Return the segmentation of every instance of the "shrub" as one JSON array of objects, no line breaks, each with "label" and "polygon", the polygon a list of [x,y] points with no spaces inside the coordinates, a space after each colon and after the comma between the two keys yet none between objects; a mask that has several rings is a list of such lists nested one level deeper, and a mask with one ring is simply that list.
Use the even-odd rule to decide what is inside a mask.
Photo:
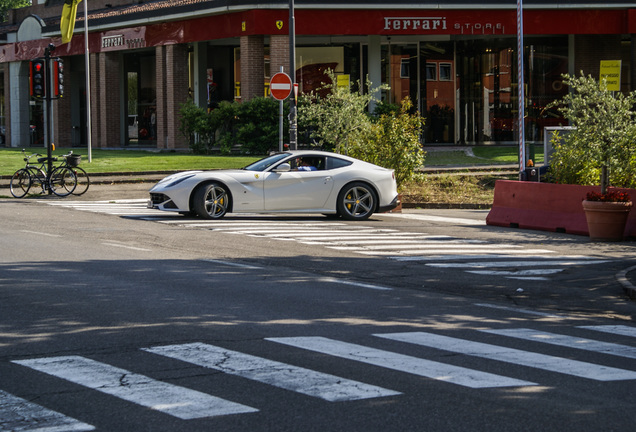
[{"label": "shrub", "polygon": [[379,117],[373,124],[365,140],[359,141],[350,146],[349,155],[388,168],[394,169],[398,187],[412,179],[417,168],[423,166],[425,159],[425,153],[419,141],[424,120],[417,113],[411,114],[412,103],[408,97],[402,101],[398,112],[390,112]]},{"label": "shrub", "polygon": [[[191,100],[181,105],[180,131],[188,140],[190,148],[196,153],[209,153],[217,149],[223,154],[228,154],[235,151],[245,154],[265,154],[278,147],[279,137],[279,102],[269,98],[256,98],[243,103],[223,101],[214,109],[208,113],[206,109],[197,107]],[[288,129],[288,122],[284,121],[284,125]]]}]

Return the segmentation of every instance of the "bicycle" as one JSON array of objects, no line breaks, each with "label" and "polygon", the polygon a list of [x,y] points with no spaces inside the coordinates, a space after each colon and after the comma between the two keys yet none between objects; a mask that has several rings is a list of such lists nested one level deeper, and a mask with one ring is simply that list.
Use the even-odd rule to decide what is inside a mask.
[{"label": "bicycle", "polygon": [[[23,198],[29,191],[34,183],[38,183],[42,189],[41,194],[50,191],[56,195],[63,197],[73,193],[77,185],[77,178],[74,172],[66,165],[66,161],[62,165],[55,167],[49,174],[45,168],[49,158],[37,153],[27,156],[25,150],[23,149],[24,160],[26,163],[25,167],[18,170],[13,174],[10,183],[10,190],[13,196],[17,198]],[[38,165],[30,163],[30,159],[35,156],[38,157],[37,161]],[[50,161],[57,161],[58,157],[52,157]],[[63,157],[69,156],[65,154]]]},{"label": "bicycle", "polygon": [[65,167],[69,169],[74,173],[77,180],[76,187],[72,193],[75,195],[81,195],[87,191],[90,185],[90,179],[87,173],[83,168],[79,167],[81,160],[81,155],[74,155],[72,150],[67,154],[58,157],[64,158],[64,163],[61,164],[60,167]]}]

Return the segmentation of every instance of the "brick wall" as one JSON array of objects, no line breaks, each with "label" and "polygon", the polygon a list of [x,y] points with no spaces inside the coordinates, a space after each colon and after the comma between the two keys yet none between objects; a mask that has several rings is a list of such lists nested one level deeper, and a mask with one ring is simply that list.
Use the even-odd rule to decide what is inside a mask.
[{"label": "brick wall", "polygon": [[243,36],[240,38],[241,74],[241,101],[248,101],[254,98],[264,96],[264,36],[260,35],[253,36]]},{"label": "brick wall", "polygon": [[119,53],[98,53],[99,75],[92,75],[99,78],[99,99],[97,112],[100,118],[99,127],[93,128],[93,131],[98,132],[98,136],[93,135],[94,139],[97,138],[96,147],[104,148],[121,146],[120,123],[120,112],[121,108],[120,101],[119,59],[119,58]]},{"label": "brick wall", "polygon": [[167,136],[166,98],[167,85],[166,70],[166,46],[157,46],[155,50],[156,76],[156,125],[157,147],[159,149],[163,149],[168,148],[166,140]]},{"label": "brick wall", "polygon": [[91,53],[93,54],[89,54],[90,69],[91,113],[91,147],[99,147],[99,139],[102,121],[100,115],[99,115],[101,92],[98,91],[99,87],[99,81],[100,73],[99,75],[100,66],[98,60],[99,54]]},{"label": "brick wall", "polygon": [[5,63],[0,65],[0,70],[5,74],[3,75],[4,81],[4,94],[5,94],[3,111],[4,115],[5,139],[4,146],[9,147],[11,143],[10,144],[11,130],[11,115],[10,102],[11,98],[9,89],[11,84],[9,77],[10,77],[9,70],[9,63]]},{"label": "brick wall", "polygon": [[70,147],[72,144],[72,135],[73,131],[71,117],[71,102],[70,87],[66,87],[69,91],[61,98],[53,101],[52,105],[54,116],[54,132],[52,142],[55,144],[57,148],[64,147]]},{"label": "brick wall", "polygon": [[188,148],[187,140],[182,135],[179,131],[179,112],[182,104],[186,102],[189,96],[189,92],[188,88],[189,82],[188,55],[188,50],[187,45],[167,45],[165,52],[165,68],[166,86],[165,107],[166,129],[166,148],[173,149]]},{"label": "brick wall", "polygon": [[289,41],[289,35],[272,35],[270,38],[270,71],[271,75],[280,72],[281,65],[284,69],[284,72],[291,76],[290,72]]}]

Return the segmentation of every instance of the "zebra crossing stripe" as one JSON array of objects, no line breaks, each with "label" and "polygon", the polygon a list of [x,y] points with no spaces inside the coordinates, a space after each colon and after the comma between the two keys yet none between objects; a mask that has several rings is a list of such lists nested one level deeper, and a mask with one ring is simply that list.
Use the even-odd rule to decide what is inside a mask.
[{"label": "zebra crossing stripe", "polygon": [[62,356],[57,357],[23,360],[13,362],[68,381],[159,411],[184,420],[233,414],[256,412],[259,410],[247,406],[232,402],[200,392],[155,380],[145,376],[79,356]]},{"label": "zebra crossing stripe", "polygon": [[563,358],[471,341],[424,332],[410,332],[408,333],[378,334],[374,336],[388,339],[430,347],[462,354],[526,366],[579,377],[602,381],[631,380],[636,379],[636,372],[632,371],[614,368]]},{"label": "zebra crossing stripe", "polygon": [[631,327],[623,325],[602,325],[600,326],[581,326],[577,327],[580,328],[597,331],[618,335],[632,337],[636,337],[636,327]]},{"label": "zebra crossing stripe", "polygon": [[512,267],[525,267],[548,266],[567,266],[593,264],[599,264],[609,262],[610,260],[593,259],[571,260],[556,260],[543,259],[545,260],[529,261],[504,261],[482,262],[449,263],[429,263],[425,265],[440,268],[467,268]]},{"label": "zebra crossing stripe", "polygon": [[[462,249],[447,249],[445,250],[440,248],[436,249],[423,250],[400,250],[399,252],[391,251],[365,251],[361,250],[357,252],[361,254],[381,256],[382,255],[387,255],[396,260],[395,254],[400,253],[406,255],[422,255],[427,254],[431,255],[458,254],[470,254],[476,250],[471,246],[470,248]],[[492,250],[479,250],[478,252],[485,255],[490,254],[507,254],[507,258],[515,258],[510,255],[541,254],[552,253],[555,251],[544,249],[500,249],[495,245],[489,246]],[[454,264],[442,263],[440,264],[427,264],[425,265],[445,268],[443,267],[467,267],[467,263],[459,264]],[[479,268],[482,263],[477,264],[471,263],[474,266]]]},{"label": "zebra crossing stripe", "polygon": [[203,343],[193,343],[149,348],[143,348],[144,351],[176,359],[204,367],[213,369],[288,390],[323,399],[331,402],[357,400],[398,395],[398,392],[306,369],[242,353]]},{"label": "zebra crossing stripe", "polygon": [[23,432],[71,432],[90,431],[95,429],[95,427],[23,399],[6,392],[0,390],[0,431]]},{"label": "zebra crossing stripe", "polygon": [[527,340],[534,341],[561,346],[623,357],[636,359],[636,348],[618,344],[603,342],[594,340],[563,335],[529,329],[520,328],[516,329],[501,329],[479,330],[483,332]]},{"label": "zebra crossing stripe", "polygon": [[533,386],[538,384],[530,382],[456,366],[418,358],[373,348],[339,341],[321,337],[284,337],[280,338],[267,338],[267,340],[291,346],[377,366],[472,388],[485,388],[523,386]]}]

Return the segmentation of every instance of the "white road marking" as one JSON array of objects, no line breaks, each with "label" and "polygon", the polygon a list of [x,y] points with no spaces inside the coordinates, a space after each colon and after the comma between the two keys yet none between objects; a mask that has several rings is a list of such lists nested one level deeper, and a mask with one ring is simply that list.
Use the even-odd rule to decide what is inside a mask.
[{"label": "white road marking", "polygon": [[516,313],[520,313],[545,317],[554,318],[563,318],[562,316],[553,314],[536,311],[527,309],[510,307],[506,306],[496,305],[492,304],[476,303],[475,306],[511,311]]},{"label": "white road marking", "polygon": [[579,326],[579,328],[609,333],[617,335],[632,337],[636,337],[636,327],[632,327],[623,325],[601,325],[597,326]]},{"label": "white road marking", "polygon": [[[408,244],[380,245],[367,245],[361,247],[368,250],[397,249],[419,249],[427,251],[433,250],[436,251],[440,251],[450,249],[465,249],[469,244],[462,242],[455,243],[448,241],[450,242],[439,242],[435,243],[423,242],[416,244]],[[478,250],[480,251],[486,249],[500,250],[503,248],[508,248],[524,252],[526,251],[516,248],[521,248],[521,246],[515,245],[474,244],[470,244],[471,250]],[[360,247],[354,246],[335,246],[331,249],[346,250],[360,249]]]},{"label": "white road marking", "polygon": [[41,406],[0,390],[0,430],[8,432],[71,432],[90,431],[95,429],[95,427]]},{"label": "white road marking", "polygon": [[563,271],[566,269],[560,268],[556,269],[536,269],[513,271],[506,271],[484,270],[467,270],[468,273],[483,275],[504,276],[533,276],[555,274]]},{"label": "white road marking", "polygon": [[58,238],[62,237],[62,235],[57,234],[53,234],[49,233],[41,232],[26,230],[21,230],[19,231],[24,233],[31,234],[32,234],[40,236],[44,236]]},{"label": "white road marking", "polygon": [[151,249],[143,248],[136,247],[122,244],[105,242],[102,242],[102,245],[127,249],[132,250],[139,251],[152,252],[152,250]]},{"label": "white road marking", "polygon": [[473,388],[509,387],[514,386],[535,386],[535,383],[469,369],[382,350],[320,337],[283,337],[281,338],[267,338],[266,340],[347,359],[442,381]]},{"label": "white road marking", "polygon": [[248,269],[254,269],[256,270],[263,269],[263,267],[256,266],[244,264],[225,261],[212,259],[202,258],[204,259],[200,259],[200,261],[207,262],[224,265]]},{"label": "white road marking", "polygon": [[323,399],[331,402],[357,400],[398,395],[398,392],[302,368],[202,343],[187,344],[156,347],[142,349],[145,351],[176,359],[204,367],[213,369],[288,390]]},{"label": "white road marking", "polygon": [[599,264],[611,261],[599,259],[594,260],[590,259],[586,260],[560,260],[556,259],[551,261],[546,260],[536,261],[513,261],[477,262],[455,263],[428,263],[427,266],[442,268],[467,268],[512,267],[555,266],[568,266],[592,264]]},{"label": "white road marking", "polygon": [[482,343],[424,332],[411,332],[407,333],[378,334],[374,336],[425,346],[452,352],[520,365],[580,377],[601,381],[632,380],[636,379],[636,371],[632,371],[614,368],[563,358]]},{"label": "white road marking", "polygon": [[[542,249],[500,249],[493,245],[489,247],[492,249],[492,254],[524,255],[525,254],[539,254],[554,253],[554,251]],[[405,255],[423,254],[428,251],[431,254],[468,254],[475,249],[471,246],[470,248],[462,249],[448,249],[444,250],[436,249],[426,251],[420,250],[405,250],[399,252]],[[393,259],[397,252],[369,251],[359,251],[360,254],[382,256],[388,256]],[[491,252],[487,249],[483,250],[479,249],[479,254],[488,254]],[[451,267],[454,265],[448,264],[439,264],[438,266],[443,267],[447,266]],[[462,264],[456,264],[455,267],[460,267],[465,266]],[[426,264],[432,266],[436,266],[433,264]]]},{"label": "white road marking", "polygon": [[572,336],[563,335],[523,328],[515,329],[501,329],[479,330],[483,332],[527,340],[534,341],[561,346],[589,351],[629,358],[636,359],[636,348],[628,346]]},{"label": "white road marking", "polygon": [[392,288],[378,285],[359,282],[354,281],[350,281],[339,279],[327,277],[322,277],[317,279],[318,281],[331,283],[335,283],[366,288],[377,290],[389,291],[394,289]]},{"label": "white road marking", "polygon": [[232,402],[203,393],[152,379],[148,377],[79,356],[64,356],[28,360],[12,361],[19,364],[125,400],[155,410],[186,420],[198,418],[254,412],[259,410],[247,406]]},{"label": "white road marking", "polygon": [[457,218],[437,216],[420,214],[410,214],[404,213],[400,214],[396,213],[387,213],[381,215],[383,216],[394,217],[406,219],[426,221],[447,223],[463,225],[486,225],[485,220],[472,219],[464,218]]}]

